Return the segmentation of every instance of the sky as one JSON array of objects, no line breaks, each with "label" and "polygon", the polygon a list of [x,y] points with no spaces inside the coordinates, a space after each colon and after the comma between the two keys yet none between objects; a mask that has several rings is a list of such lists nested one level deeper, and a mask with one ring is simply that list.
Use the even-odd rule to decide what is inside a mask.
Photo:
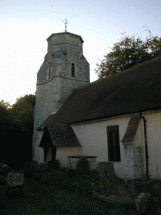
[{"label": "sky", "polygon": [[63,21],[67,19],[69,23],[67,27],[68,32],[79,35],[84,39],[83,49],[83,53],[90,65],[90,82],[97,80],[97,76],[94,70],[97,68],[96,64],[110,51],[114,43],[118,42],[125,31],[128,36],[139,36],[144,40],[149,34],[147,28],[151,31],[152,35],[161,37],[161,0],[76,0],[4,0],[0,0],[0,101],[3,100],[11,105],[15,103],[16,99],[27,94],[35,94],[36,90],[36,86],[37,72],[42,64],[47,51],[47,43],[46,39],[53,33],[64,32],[65,29]]}]

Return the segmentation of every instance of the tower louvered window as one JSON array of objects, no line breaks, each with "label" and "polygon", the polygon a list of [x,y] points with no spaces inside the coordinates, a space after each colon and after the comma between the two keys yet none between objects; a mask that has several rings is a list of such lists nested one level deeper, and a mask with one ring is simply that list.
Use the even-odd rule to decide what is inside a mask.
[{"label": "tower louvered window", "polygon": [[72,63],[71,68],[71,77],[75,77],[75,65],[76,64]]}]

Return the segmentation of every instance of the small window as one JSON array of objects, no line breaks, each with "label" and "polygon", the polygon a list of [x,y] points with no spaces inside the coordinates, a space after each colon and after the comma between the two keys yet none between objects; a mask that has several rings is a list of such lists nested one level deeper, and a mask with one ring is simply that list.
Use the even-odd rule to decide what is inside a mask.
[{"label": "small window", "polygon": [[75,77],[75,64],[73,62],[71,65],[71,77]]},{"label": "small window", "polygon": [[120,148],[119,133],[119,126],[117,125],[115,126],[108,126],[107,129],[108,146],[108,155],[109,161],[117,161],[117,162],[121,161],[120,156]]},{"label": "small window", "polygon": [[52,78],[51,77],[51,64],[49,64],[48,69],[48,79]]}]

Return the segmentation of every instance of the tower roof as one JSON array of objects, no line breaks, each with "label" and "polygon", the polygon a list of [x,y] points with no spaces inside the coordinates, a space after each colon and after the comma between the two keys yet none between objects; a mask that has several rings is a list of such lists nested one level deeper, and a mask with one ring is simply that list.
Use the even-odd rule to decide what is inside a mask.
[{"label": "tower roof", "polygon": [[47,41],[53,36],[63,35],[67,34],[65,35],[70,35],[76,37],[77,37],[81,40],[82,44],[84,42],[81,36],[79,35],[68,32],[62,32],[58,33],[54,33],[50,35],[47,39]]}]

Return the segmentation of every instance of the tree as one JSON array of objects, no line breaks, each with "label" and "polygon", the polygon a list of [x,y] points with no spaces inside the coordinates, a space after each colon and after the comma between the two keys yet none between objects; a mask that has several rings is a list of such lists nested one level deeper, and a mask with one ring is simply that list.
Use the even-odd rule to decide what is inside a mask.
[{"label": "tree", "polygon": [[15,116],[26,110],[31,109],[29,108],[34,108],[36,100],[36,99],[35,95],[29,94],[31,95],[26,95],[23,97],[17,98],[15,105],[14,103],[11,110],[12,114],[16,115]]},{"label": "tree", "polygon": [[161,38],[157,37],[156,35],[154,38],[149,30],[149,37],[147,37],[145,41],[144,41],[139,37],[132,36],[130,37],[123,34],[123,36],[120,40],[120,41],[114,44],[112,48],[111,52],[106,55],[105,55],[104,59],[99,62],[101,63],[97,63],[97,69],[95,69],[96,73],[97,73],[99,78],[111,77],[112,76],[135,65],[136,65],[150,59],[160,55],[161,53]]},{"label": "tree", "polygon": [[10,110],[11,106],[10,107],[9,103],[3,101],[5,100],[1,100],[0,103],[0,138],[3,139],[3,136],[8,134],[12,128],[13,126],[13,120],[10,114]]},{"label": "tree", "polygon": [[0,162],[4,162],[13,167],[16,168],[20,167],[27,160],[31,160],[32,158],[32,139],[33,129],[34,115],[35,95],[26,95],[23,97],[21,97],[16,100],[16,103],[11,106],[3,101],[4,100],[0,101],[0,133],[1,143],[0,158]]},{"label": "tree", "polygon": [[5,103],[4,100],[1,100],[0,103],[0,120],[9,116],[9,110],[10,106],[9,103]]}]

